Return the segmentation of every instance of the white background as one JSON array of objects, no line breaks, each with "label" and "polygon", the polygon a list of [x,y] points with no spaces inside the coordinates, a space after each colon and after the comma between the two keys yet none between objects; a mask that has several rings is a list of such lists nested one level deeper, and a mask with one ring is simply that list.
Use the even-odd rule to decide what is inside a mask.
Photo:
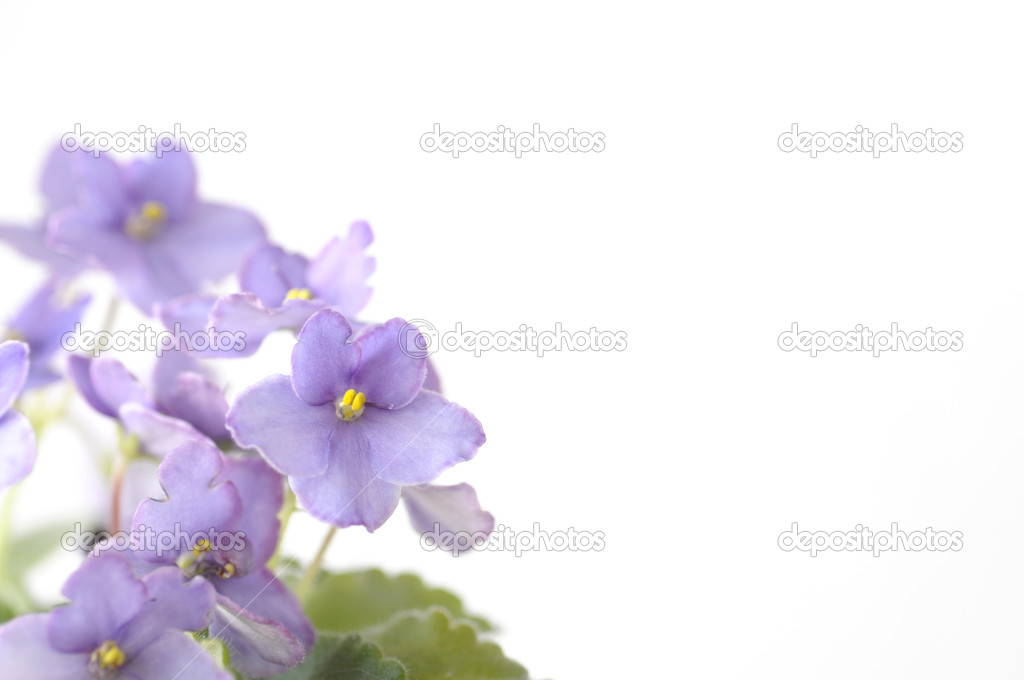
[{"label": "white background", "polygon": [[[380,532],[343,531],[328,553],[329,566],[413,570],[460,593],[470,608],[500,623],[499,643],[538,678],[694,677],[703,678],[1019,678],[1024,670],[1021,530],[1024,434],[1024,281],[1021,272],[1021,16],[1015,4],[889,3],[719,3],[682,6],[522,3],[361,7],[186,3],[164,5],[7,2],[0,10],[1,217],[28,219],[38,207],[35,181],[44,150],[77,123],[92,131],[210,129],[246,132],[245,153],[199,155],[202,195],[251,207],[286,247],[310,254],[355,219],[368,218],[376,233],[375,295],[363,318],[425,318],[441,329],[551,328],[625,330],[630,346],[622,353],[497,354],[442,353],[436,357],[448,396],[478,414],[489,436],[477,459],[445,473],[444,482],[470,481],[499,522],[520,529],[604,531],[608,547],[600,553],[474,554],[457,560],[422,550],[401,509]],[[59,431],[47,443],[18,508],[21,526],[94,515],[104,503],[83,443]],[[608,145],[601,154],[470,154],[458,159],[421,152],[417,140],[436,123],[451,131],[490,131],[496,128],[603,131]],[[858,525],[963,531],[965,548],[957,553],[785,553],[775,540],[793,521],[810,530],[847,531]],[[961,153],[829,154],[815,159],[779,151],[775,139],[795,121],[805,130],[900,129],[961,131]],[[794,320],[809,331],[884,328],[961,330],[965,346],[959,353],[783,353],[775,340]],[[232,378],[233,391],[287,365],[288,337],[278,336]],[[3,255],[1,312],[13,310],[41,273]],[[313,521],[298,521],[286,545],[307,560],[324,530]],[[38,573],[33,588],[51,596],[74,562],[64,555]],[[105,293],[89,316],[98,323]]]}]

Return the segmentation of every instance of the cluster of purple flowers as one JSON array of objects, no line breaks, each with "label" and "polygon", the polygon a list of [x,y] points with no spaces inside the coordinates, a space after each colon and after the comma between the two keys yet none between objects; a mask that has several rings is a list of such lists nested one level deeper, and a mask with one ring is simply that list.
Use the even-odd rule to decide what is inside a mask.
[{"label": "cluster of purple flowers", "polygon": [[[247,211],[198,199],[193,159],[184,150],[124,163],[82,151],[69,153],[57,147],[46,161],[41,183],[45,213],[34,225],[0,225],[0,240],[46,268],[47,279],[11,320],[0,348],[0,490],[14,485],[31,472],[36,456],[36,432],[18,407],[21,394],[67,378],[93,410],[113,420],[133,442],[134,454],[125,456],[124,479],[152,476],[152,464],[132,474],[129,467],[137,460],[158,461],[157,479],[114,485],[112,527],[198,533],[212,529],[244,536],[243,547],[223,548],[202,539],[176,553],[96,549],[67,581],[62,592],[69,602],[47,613],[24,615],[0,627],[0,656],[6,676],[27,680],[94,678],[232,678],[197,641],[206,637],[222,641],[230,654],[231,671],[248,678],[274,677],[301,662],[316,638],[296,596],[268,566],[279,547],[286,493],[312,516],[338,529],[360,525],[372,532],[385,523],[403,499],[416,529],[492,531],[493,518],[481,509],[471,486],[431,484],[446,468],[474,457],[486,436],[471,412],[442,396],[434,368],[416,350],[418,339],[402,318],[371,324],[354,319],[369,300],[375,261],[365,253],[373,238],[369,224],[357,222],[310,259],[271,243],[258,219]],[[62,353],[60,340],[83,316],[91,297],[72,293],[78,276],[89,269],[104,272],[114,280],[119,296],[167,327],[245,334],[245,348],[231,352],[174,350],[159,357],[147,386],[116,359]],[[298,335],[291,354],[291,375],[268,375],[229,400],[209,369],[209,361],[252,355],[267,335],[285,328]],[[237,271],[238,291],[223,295],[210,294],[207,287]],[[162,496],[146,497],[158,481]]]}]

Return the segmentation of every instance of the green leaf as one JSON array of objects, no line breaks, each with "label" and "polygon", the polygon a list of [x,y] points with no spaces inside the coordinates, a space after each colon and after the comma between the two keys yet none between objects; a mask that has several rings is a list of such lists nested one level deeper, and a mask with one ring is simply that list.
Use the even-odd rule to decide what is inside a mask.
[{"label": "green leaf", "polygon": [[278,678],[284,680],[406,680],[406,673],[401,664],[393,660],[383,658],[381,650],[371,643],[365,642],[357,635],[339,636],[328,633],[322,633],[313,649],[301,664]]},{"label": "green leaf", "polygon": [[397,658],[406,667],[409,680],[528,680],[527,670],[519,664],[507,658],[496,643],[479,640],[477,630],[468,624],[455,622],[442,610],[435,610],[398,616],[388,623],[365,633],[364,637],[376,643],[386,655]]},{"label": "green leaf", "polygon": [[356,632],[388,621],[397,614],[414,610],[423,610],[433,607],[442,607],[457,619],[467,619],[481,631],[489,631],[493,628],[485,619],[467,615],[459,597],[445,590],[427,587],[418,576],[411,574],[389,576],[376,569],[340,574],[324,574],[313,588],[305,604],[307,614],[317,629],[338,632]]}]

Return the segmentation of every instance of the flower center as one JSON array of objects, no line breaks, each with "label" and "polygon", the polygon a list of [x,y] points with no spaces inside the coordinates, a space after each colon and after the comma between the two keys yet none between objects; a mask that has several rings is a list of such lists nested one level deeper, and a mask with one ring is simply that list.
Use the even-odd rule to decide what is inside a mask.
[{"label": "flower center", "polygon": [[365,409],[366,397],[364,393],[349,389],[343,396],[335,401],[335,406],[336,416],[341,420],[348,422],[358,419],[363,413]]},{"label": "flower center", "polygon": [[214,551],[212,544],[206,539],[199,539],[193,547],[191,556],[186,553],[180,556],[177,561],[177,565],[188,578],[199,576],[227,579],[236,576],[237,568],[224,553]]},{"label": "flower center", "polygon": [[155,201],[149,201],[144,203],[138,213],[130,217],[125,221],[124,230],[127,235],[137,241],[149,241],[159,234],[162,229],[167,217],[166,207],[162,203]]},{"label": "flower center", "polygon": [[312,300],[313,298],[312,292],[307,288],[293,288],[285,295],[285,301],[296,299],[307,300]]},{"label": "flower center", "polygon": [[94,677],[102,679],[114,678],[118,675],[118,671],[124,664],[126,660],[125,654],[113,640],[107,640],[90,655],[89,670]]}]

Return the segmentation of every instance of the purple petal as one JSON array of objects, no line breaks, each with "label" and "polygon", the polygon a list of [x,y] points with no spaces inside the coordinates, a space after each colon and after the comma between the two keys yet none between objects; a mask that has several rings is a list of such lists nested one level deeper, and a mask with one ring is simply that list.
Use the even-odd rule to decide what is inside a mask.
[{"label": "purple petal", "polygon": [[112,213],[105,205],[69,206],[54,214],[48,223],[47,242],[50,247],[83,259],[96,266],[113,271],[126,270],[130,267],[140,268],[141,261],[137,244],[124,233],[121,214]]},{"label": "purple petal", "polygon": [[196,186],[196,170],[189,152],[185,150],[176,150],[163,153],[161,157],[151,157],[133,161],[125,168],[124,175],[132,199],[139,204],[149,201],[156,201],[162,204],[167,210],[168,221],[174,222],[187,218],[195,204]]},{"label": "purple petal", "polygon": [[298,664],[305,657],[305,649],[295,636],[280,623],[257,615],[236,603],[221,595],[215,613],[215,620],[210,629],[210,635],[223,641],[229,650],[232,667],[247,677],[260,678],[275,676]]},{"label": "purple petal", "polygon": [[36,457],[36,439],[34,431],[30,423],[26,417],[16,411],[9,411],[0,417],[0,490],[18,483],[32,471]]},{"label": "purple petal", "polygon": [[265,241],[265,231],[256,217],[245,210],[216,204],[200,203],[182,221],[169,227],[158,240],[162,256],[174,262],[176,268],[196,291],[202,283],[216,281],[237,270],[243,258],[249,250]]},{"label": "purple petal", "polygon": [[194,373],[209,379],[209,373],[201,363],[190,353],[176,349],[163,352],[155,363],[153,370],[153,380],[155,401],[159,404],[163,404],[167,396],[178,388],[177,378],[182,373]]},{"label": "purple petal", "polygon": [[101,357],[91,361],[90,374],[92,388],[101,401],[110,409],[116,412],[124,404],[138,404],[151,408],[155,406],[148,392],[120,361],[109,357]]},{"label": "purple petal", "polygon": [[47,210],[52,211],[76,203],[79,197],[80,180],[77,165],[86,160],[87,153],[81,150],[70,152],[66,151],[60,144],[56,144],[51,150],[47,157],[41,174],[39,188],[46,201]]},{"label": "purple petal", "polygon": [[134,515],[140,503],[146,499],[159,498],[164,495],[157,476],[159,462],[149,457],[140,457],[131,461],[125,470],[121,486],[118,521],[117,526],[122,528],[131,527]]},{"label": "purple petal", "polygon": [[288,292],[293,289],[300,289],[308,286],[306,275],[309,262],[304,256],[287,252],[278,246],[267,244],[249,252],[243,261],[239,274],[240,287],[243,292],[252,292],[266,307],[278,307],[283,303]]},{"label": "purple petal", "polygon": [[233,680],[234,676],[229,672],[218,667],[216,662],[195,640],[173,631],[167,631],[135,655],[122,669],[122,677],[144,680]]},{"label": "purple petal", "polygon": [[205,331],[209,326],[209,314],[217,298],[216,296],[199,294],[185,296],[161,303],[156,307],[156,313],[161,322],[168,329],[175,332],[179,330],[189,333],[197,333]]},{"label": "purple petal", "polygon": [[305,615],[298,600],[291,590],[268,569],[263,568],[242,578],[221,580],[216,584],[219,592],[232,601],[258,616],[275,621],[283,625],[302,645],[307,651],[314,645],[316,636],[313,627]]},{"label": "purple petal", "polygon": [[326,300],[346,316],[353,316],[365,307],[373,290],[365,282],[375,270],[375,259],[365,255],[365,250],[374,238],[368,222],[357,222],[351,225],[347,238],[336,237],[327,244],[310,264],[307,275],[309,286],[316,296]]},{"label": "purple petal", "polygon": [[376,324],[365,328],[355,337],[361,352],[360,362],[352,379],[354,388],[365,393],[368,402],[381,408],[394,409],[403,407],[416,398],[423,386],[426,376],[426,358],[407,349],[416,346],[416,341],[420,334],[419,330],[398,317],[383,324]]},{"label": "purple petal", "polygon": [[368,407],[358,423],[365,431],[371,447],[373,469],[383,480],[404,486],[429,483],[450,466],[474,457],[478,449],[485,441],[485,436],[478,420],[467,410],[436,393],[424,391],[405,408],[388,411]]},{"label": "purple petal", "polygon": [[465,532],[471,534],[490,534],[494,527],[494,516],[481,509],[475,490],[469,485],[464,483],[452,486],[421,485],[402,488],[402,495],[413,526],[419,533],[448,532],[454,533]]},{"label": "purple petal", "polygon": [[353,332],[348,322],[341,314],[329,309],[324,309],[312,315],[301,330],[291,358],[292,374],[291,380],[296,395],[309,405],[318,405],[332,402],[353,386],[352,376],[360,362],[360,347],[354,343],[347,343]]},{"label": "purple petal", "polygon": [[136,436],[145,452],[156,457],[163,458],[182,445],[195,443],[207,446],[215,446],[214,442],[187,422],[174,417],[158,413],[154,410],[139,404],[125,404],[118,412],[118,417],[127,432]]},{"label": "purple petal", "polygon": [[253,564],[262,565],[268,561],[276,549],[280,528],[280,523],[277,516],[283,504],[284,486],[282,477],[259,457],[232,455],[224,457],[224,465],[217,482],[229,481],[234,485],[243,501],[242,514],[234,528],[245,533],[245,542],[251,551]]},{"label": "purple petal", "polygon": [[136,654],[155,640],[166,630],[194,632],[204,630],[213,622],[213,611],[216,601],[216,589],[204,578],[195,578],[186,580],[177,565],[159,568],[145,575],[142,580],[146,587],[147,598],[143,607],[124,631],[119,643],[129,657]]},{"label": "purple petal", "polygon": [[68,375],[80,394],[93,409],[109,417],[117,418],[116,410],[110,408],[94,388],[91,375],[92,359],[79,355],[71,355],[68,359]]},{"label": "purple petal", "polygon": [[19,341],[5,341],[0,344],[0,414],[6,413],[13,405],[25,383],[29,368],[29,348],[27,344]]},{"label": "purple petal", "polygon": [[423,385],[423,389],[434,392],[443,393],[439,375],[434,362],[428,357],[426,358],[427,374]]},{"label": "purple petal", "polygon": [[161,403],[167,414],[187,422],[211,439],[219,442],[230,438],[225,423],[228,404],[221,390],[200,374],[189,372],[178,374],[176,381],[176,387],[164,395]]},{"label": "purple petal", "polygon": [[122,219],[128,210],[129,199],[122,169],[108,154],[102,153],[97,156],[90,154],[75,154],[73,170],[80,185],[78,193],[78,202],[103,215],[105,220]]},{"label": "purple petal", "polygon": [[363,429],[352,423],[339,422],[330,443],[330,464],[321,476],[301,478],[290,478],[290,483],[300,503],[312,516],[341,528],[361,524],[372,532],[383,524],[394,511],[397,506],[401,491],[400,487],[378,478],[373,469],[369,447]]},{"label": "purple petal", "polygon": [[81,321],[82,315],[90,300],[89,295],[80,295],[64,304],[57,279],[50,279],[39,288],[35,292],[22,306],[10,323],[11,328],[30,345],[32,353],[32,363],[45,364],[61,346],[62,337],[67,333],[75,330],[75,324]]},{"label": "purple petal", "polygon": [[53,250],[47,242],[46,233],[46,225],[44,220],[29,226],[23,226],[4,224],[0,224],[0,239],[23,257],[40,263],[47,267],[54,276],[67,279],[72,277],[80,271],[84,265],[75,258]]},{"label": "purple petal", "polygon": [[280,308],[268,308],[252,293],[236,293],[220,298],[213,307],[210,317],[212,327],[221,332],[244,334],[245,348],[230,356],[247,356],[253,354],[259,347],[265,337],[275,331],[286,328],[297,329],[301,328],[311,315],[325,306],[322,301],[297,299],[286,301]]},{"label": "purple petal", "polygon": [[310,476],[322,474],[328,463],[328,443],[338,420],[332,406],[311,407],[296,397],[287,376],[278,375],[269,377],[243,391],[238,397],[227,414],[227,426],[238,446],[257,450],[280,473],[292,476]]},{"label": "purple petal", "polygon": [[[138,506],[132,525],[133,531],[144,525],[154,531],[181,532],[192,535],[212,530],[231,531],[241,516],[242,502],[235,487],[231,483],[212,484],[222,468],[222,454],[212,445],[191,443],[180,447],[167,456],[159,466],[159,479],[168,499],[162,501],[147,499]],[[179,546],[183,551],[195,546]]]},{"label": "purple petal", "polygon": [[59,652],[50,645],[47,638],[47,624],[49,616],[45,614],[32,614],[16,618],[0,627],[0,658],[3,664],[4,677],[21,680],[83,680],[88,677],[88,663],[89,657],[87,653],[67,654]]},{"label": "purple petal", "polygon": [[134,618],[142,608],[146,599],[146,586],[134,578],[128,560],[117,554],[107,553],[102,556],[88,558],[65,583],[61,591],[71,602],[52,611],[48,626],[48,639],[55,649],[69,653],[92,652],[106,640],[114,638],[122,626]]}]

